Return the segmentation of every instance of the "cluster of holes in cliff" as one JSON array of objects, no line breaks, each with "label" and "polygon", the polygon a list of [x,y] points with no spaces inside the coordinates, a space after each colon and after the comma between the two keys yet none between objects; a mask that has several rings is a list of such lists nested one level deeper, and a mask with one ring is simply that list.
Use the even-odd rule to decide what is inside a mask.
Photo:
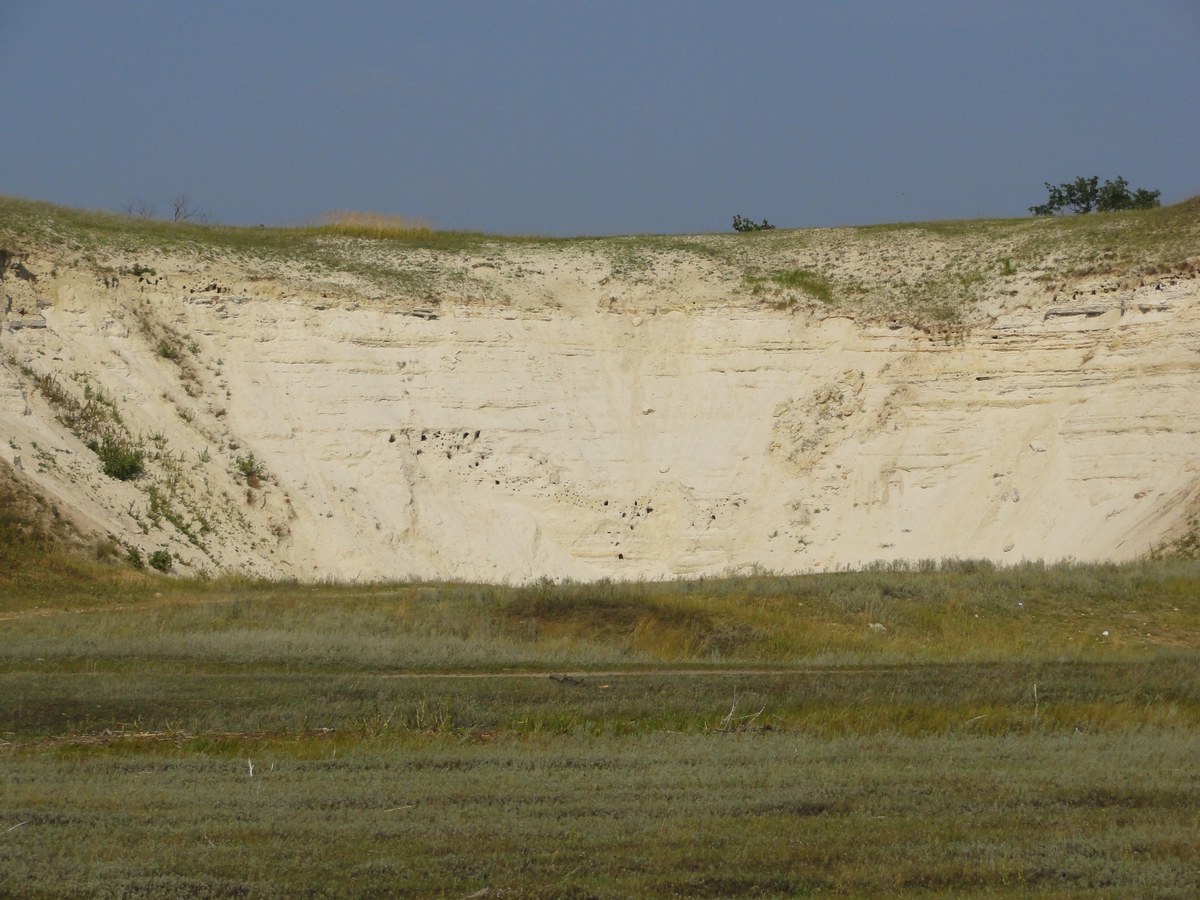
[{"label": "cluster of holes in cliff", "polygon": [[[638,500],[634,500],[631,505],[619,512],[619,518],[626,521],[614,524],[616,525],[608,530],[608,536],[613,539],[612,546],[616,548],[621,546],[621,537],[627,537],[629,532],[635,532],[638,521],[654,512],[653,499],[648,499],[643,503]],[[610,507],[610,500],[602,500],[602,508]],[[624,552],[618,552],[617,559],[624,560]]]},{"label": "cluster of holes in cliff", "polygon": [[[480,440],[481,430],[462,429],[442,430],[421,429],[417,437],[415,455],[420,456],[428,452],[444,455],[448,460],[464,452],[474,452],[475,444]],[[479,467],[481,460],[478,456],[469,464],[474,468]],[[389,442],[394,442],[395,435],[389,436]]]},{"label": "cluster of holes in cliff", "polygon": [[[718,517],[717,513],[723,510],[726,506],[736,509],[740,508],[743,502],[743,499],[723,500],[717,501],[714,505],[709,508],[709,515],[701,523],[707,525],[717,521]],[[690,527],[696,528],[697,522],[693,521]]]},{"label": "cluster of holes in cliff", "polygon": [[[213,293],[218,294],[230,292],[230,288],[216,281],[212,281],[202,286],[198,285],[191,289],[191,292],[199,294]],[[183,291],[188,292],[190,288],[186,285],[182,286]]]}]

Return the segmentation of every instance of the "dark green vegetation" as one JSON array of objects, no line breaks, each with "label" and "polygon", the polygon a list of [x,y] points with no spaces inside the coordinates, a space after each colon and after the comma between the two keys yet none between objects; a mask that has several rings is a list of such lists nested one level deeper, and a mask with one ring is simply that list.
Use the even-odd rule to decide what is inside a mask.
[{"label": "dark green vegetation", "polygon": [[1047,203],[1030,207],[1030,211],[1039,216],[1055,215],[1068,209],[1075,213],[1108,212],[1154,208],[1160,206],[1161,191],[1141,188],[1131,192],[1127,181],[1119,175],[1115,182],[1107,180],[1100,187],[1098,176],[1078,177],[1075,181],[1055,186],[1045,182],[1048,195]]},{"label": "dark green vegetation", "polygon": [[791,896],[819,891],[851,894],[1189,896],[1200,890],[1200,735],[1200,563],[1180,559],[1119,566],[994,566],[963,561],[808,577],[751,577],[648,584],[406,584],[353,586],[181,581],[65,556],[11,515],[0,592],[0,775],[5,799],[0,827],[0,893],[169,896],[467,895],[486,889],[507,896]]},{"label": "dark green vegetation", "polygon": [[732,227],[734,231],[741,232],[750,232],[774,230],[777,227],[771,224],[764,218],[761,223],[755,223],[753,220],[745,218],[739,215],[734,215],[732,221]]}]

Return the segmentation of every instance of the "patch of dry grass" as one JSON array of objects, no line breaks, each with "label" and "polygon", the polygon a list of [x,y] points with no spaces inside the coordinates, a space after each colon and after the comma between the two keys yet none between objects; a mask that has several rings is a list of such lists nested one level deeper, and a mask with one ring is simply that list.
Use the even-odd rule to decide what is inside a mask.
[{"label": "patch of dry grass", "polygon": [[317,218],[313,224],[320,232],[343,236],[380,240],[426,238],[432,237],[435,230],[429,222],[396,215],[362,211],[340,210],[325,213]]}]

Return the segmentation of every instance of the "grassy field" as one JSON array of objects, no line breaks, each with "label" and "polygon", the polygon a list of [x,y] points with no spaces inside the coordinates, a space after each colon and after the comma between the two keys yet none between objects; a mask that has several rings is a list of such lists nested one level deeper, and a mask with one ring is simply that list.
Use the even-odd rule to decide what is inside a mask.
[{"label": "grassy field", "polygon": [[5,760],[6,825],[0,856],[4,891],[23,895],[186,896],[793,896],[819,892],[871,895],[1195,896],[1200,884],[1195,866],[1200,785],[1195,766],[1200,741],[1181,731],[1136,734],[924,737],[883,734],[823,739],[801,733],[653,734],[624,737],[499,738],[470,742],[438,738],[342,741],[294,739],[214,749],[133,747],[16,754]]},{"label": "grassy field", "polygon": [[22,896],[791,896],[809,894],[1195,896],[1200,879],[1200,563],[1177,559],[1118,566],[1020,566],[951,562],[817,576],[714,579],[674,583],[313,585],[168,579],[54,554],[30,539],[10,542],[0,583],[0,779],[0,893]]}]

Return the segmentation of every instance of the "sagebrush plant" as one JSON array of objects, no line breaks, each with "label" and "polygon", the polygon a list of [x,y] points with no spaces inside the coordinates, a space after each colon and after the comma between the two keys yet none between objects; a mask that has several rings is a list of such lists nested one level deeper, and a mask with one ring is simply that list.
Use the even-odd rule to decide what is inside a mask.
[{"label": "sagebrush plant", "polygon": [[105,474],[117,480],[128,481],[135,479],[145,472],[145,451],[121,435],[116,435],[109,433],[97,441],[89,442],[88,446],[96,453],[100,460]]},{"label": "sagebrush plant", "polygon": [[243,456],[238,456],[235,460],[235,465],[239,473],[249,482],[258,482],[265,478],[267,474],[264,464],[257,458],[253,452]]}]

